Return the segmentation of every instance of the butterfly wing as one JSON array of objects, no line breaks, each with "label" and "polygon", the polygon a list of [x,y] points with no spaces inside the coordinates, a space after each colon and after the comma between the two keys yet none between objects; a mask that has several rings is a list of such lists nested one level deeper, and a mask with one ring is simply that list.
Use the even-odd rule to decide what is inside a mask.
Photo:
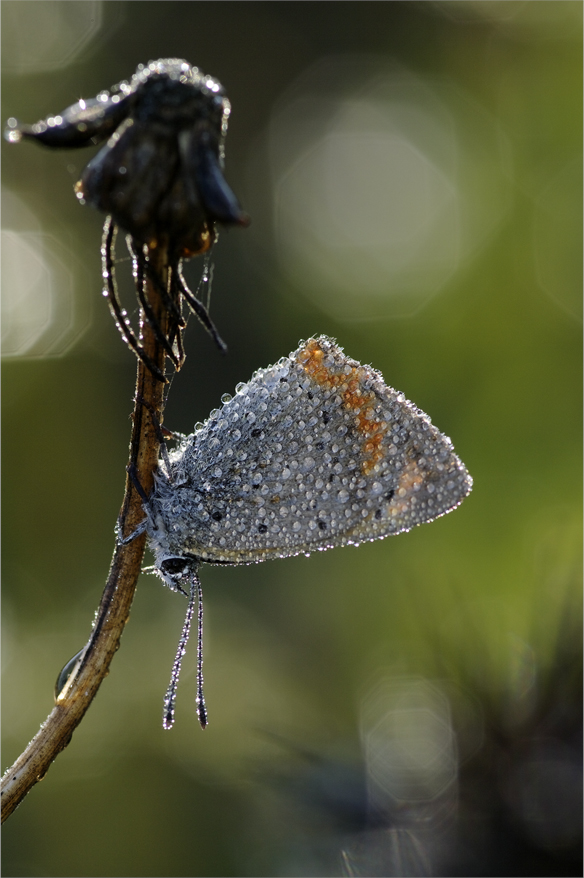
[{"label": "butterfly wing", "polygon": [[160,533],[164,532],[165,552],[196,557],[209,563],[250,563],[381,538],[432,520],[455,508],[471,490],[472,479],[454,451],[450,440],[432,425],[428,416],[387,385],[378,372],[347,357],[333,341],[323,336],[304,342],[294,353],[268,369],[260,370],[173,453],[171,478],[160,472],[152,502],[152,518],[158,517]]}]

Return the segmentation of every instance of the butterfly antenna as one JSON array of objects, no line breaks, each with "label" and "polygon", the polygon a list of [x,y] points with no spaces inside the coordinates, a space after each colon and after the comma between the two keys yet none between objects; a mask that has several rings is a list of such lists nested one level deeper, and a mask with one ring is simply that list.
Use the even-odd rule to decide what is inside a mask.
[{"label": "butterfly antenna", "polygon": [[[189,601],[184,623],[175,658],[172,669],[170,682],[164,698],[163,719],[163,728],[167,730],[173,727],[178,682],[183,658],[186,651],[186,647],[189,639],[195,604],[197,600],[199,604],[198,622],[199,628],[198,642],[200,651],[202,647],[202,607],[200,586],[197,571],[193,569],[191,573]],[[202,693],[202,673],[201,669],[202,659],[198,663],[198,688],[200,677],[201,695]],[[205,712],[205,725],[206,723],[206,710]]]},{"label": "butterfly antenna", "polygon": [[195,573],[198,604],[197,656],[197,691],[196,702],[198,718],[202,729],[206,728],[208,721],[207,710],[204,695],[203,662],[203,599],[202,588],[198,577],[198,573]]}]

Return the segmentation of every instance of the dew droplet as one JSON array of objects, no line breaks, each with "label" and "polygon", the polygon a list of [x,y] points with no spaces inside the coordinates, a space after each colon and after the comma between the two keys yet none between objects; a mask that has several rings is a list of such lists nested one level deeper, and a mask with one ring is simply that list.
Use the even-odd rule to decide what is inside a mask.
[{"label": "dew droplet", "polygon": [[85,648],[85,647],[73,656],[62,668],[56,680],[54,692],[55,701],[58,700],[83,652],[84,652]]}]

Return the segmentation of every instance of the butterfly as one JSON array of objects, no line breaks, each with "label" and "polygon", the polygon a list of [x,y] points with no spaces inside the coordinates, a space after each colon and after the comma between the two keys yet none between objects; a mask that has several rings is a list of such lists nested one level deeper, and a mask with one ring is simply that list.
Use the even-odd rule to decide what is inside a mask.
[{"label": "butterfly", "polygon": [[207,722],[202,673],[202,593],[198,573],[201,564],[247,564],[365,542],[398,534],[450,512],[459,505],[472,489],[472,478],[454,451],[450,439],[433,426],[428,416],[397,391],[385,384],[381,373],[346,356],[334,340],[321,335],[300,343],[298,349],[272,366],[257,371],[247,383],[238,385],[234,396],[223,396],[223,403],[192,435],[179,437],[175,450],[163,450],[151,495],[144,499],[145,519],[138,532],[146,532],[155,561],[153,569],[169,588],[189,595],[189,606],[165,700],[163,723],[166,729],[173,725],[177,682],[194,612],[198,603],[198,715],[203,728]]}]

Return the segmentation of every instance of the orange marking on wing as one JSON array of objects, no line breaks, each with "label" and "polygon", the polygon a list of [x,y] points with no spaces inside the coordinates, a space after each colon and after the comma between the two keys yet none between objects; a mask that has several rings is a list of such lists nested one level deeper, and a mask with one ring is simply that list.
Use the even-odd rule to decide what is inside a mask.
[{"label": "orange marking on wing", "polygon": [[424,473],[420,470],[416,462],[412,460],[407,463],[399,479],[397,488],[389,506],[390,511],[394,513],[402,513],[407,509],[412,493],[423,484],[425,477]]},{"label": "orange marking on wing", "polygon": [[388,427],[388,423],[371,416],[370,412],[376,401],[375,394],[371,391],[363,391],[363,384],[369,373],[363,366],[352,366],[347,372],[346,368],[335,374],[323,364],[325,353],[316,340],[311,340],[298,355],[298,360],[310,377],[321,386],[330,389],[337,388],[341,389],[343,406],[349,412],[355,411],[354,424],[356,431],[366,439],[362,449],[364,458],[360,467],[367,476],[384,457],[386,452],[381,444]]}]

